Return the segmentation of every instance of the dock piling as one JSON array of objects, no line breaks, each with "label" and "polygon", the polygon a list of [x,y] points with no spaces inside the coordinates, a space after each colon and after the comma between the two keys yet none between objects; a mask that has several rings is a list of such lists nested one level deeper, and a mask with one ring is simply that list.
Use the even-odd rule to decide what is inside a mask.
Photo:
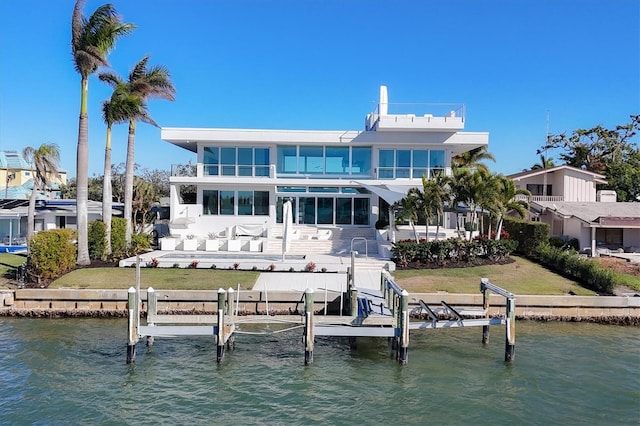
[{"label": "dock piling", "polygon": [[358,309],[357,298],[358,290],[357,290],[354,285],[350,290],[350,315],[355,318],[358,314]]},{"label": "dock piling", "polygon": [[[482,289],[483,299],[483,310],[485,313],[485,318],[489,318],[489,304],[491,291],[487,288]],[[490,326],[485,324],[482,328],[482,344],[486,346],[489,342],[489,338],[490,332],[489,333]]]},{"label": "dock piling", "polygon": [[505,344],[505,362],[510,362],[514,361],[515,357],[515,298],[508,298],[506,301],[506,324],[505,331],[506,329]]},{"label": "dock piling", "polygon": [[235,292],[233,288],[229,287],[227,291],[228,296],[227,299],[227,305],[226,314],[229,315],[234,315],[234,308]]},{"label": "dock piling", "polygon": [[137,321],[135,317],[136,307],[137,303],[136,296],[136,290],[134,287],[130,287],[128,291],[128,333],[127,350],[126,363],[129,364],[135,362],[137,335],[137,326],[136,328]]},{"label": "dock piling", "polygon": [[[147,326],[155,326],[154,320],[157,313],[157,295],[152,287],[147,288]],[[147,346],[153,346],[154,340],[154,336],[147,336]]]},{"label": "dock piling", "polygon": [[216,356],[217,363],[221,363],[223,359],[224,355],[225,346],[224,325],[224,318],[226,298],[226,291],[221,288],[218,291],[218,303],[217,332],[217,358]]},{"label": "dock piling", "polygon": [[402,290],[400,301],[399,318],[399,332],[398,361],[402,365],[406,365],[408,361],[409,332],[409,317],[408,304],[409,294],[406,290]]},{"label": "dock piling", "polygon": [[308,287],[305,291],[305,334],[304,338],[305,342],[305,354],[304,361],[305,365],[310,365],[313,361],[314,339],[313,323],[314,305],[314,290]]}]

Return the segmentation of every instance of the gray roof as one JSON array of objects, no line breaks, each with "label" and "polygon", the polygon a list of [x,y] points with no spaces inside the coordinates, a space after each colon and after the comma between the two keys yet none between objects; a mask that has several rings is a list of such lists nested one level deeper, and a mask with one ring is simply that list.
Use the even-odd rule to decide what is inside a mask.
[{"label": "gray roof", "polygon": [[534,201],[530,203],[554,212],[558,215],[568,217],[575,217],[585,222],[592,223],[597,223],[598,218],[603,217],[611,217],[640,218],[640,203],[634,202],[568,202]]}]

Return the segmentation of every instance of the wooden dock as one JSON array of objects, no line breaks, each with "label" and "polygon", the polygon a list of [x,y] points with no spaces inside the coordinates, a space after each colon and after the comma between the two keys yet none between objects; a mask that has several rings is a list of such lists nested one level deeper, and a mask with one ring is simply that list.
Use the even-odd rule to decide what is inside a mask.
[{"label": "wooden dock", "polygon": [[[248,324],[284,324],[283,332],[298,329],[302,330],[305,349],[304,364],[313,363],[314,341],[316,336],[348,337],[354,347],[357,337],[376,337],[389,339],[399,364],[407,364],[410,332],[415,332],[443,328],[470,327],[482,327],[482,344],[489,344],[489,327],[493,325],[505,325],[505,361],[512,362],[515,358],[515,299],[514,295],[482,278],[480,284],[483,301],[482,309],[467,309],[454,307],[444,301],[438,306],[430,306],[420,299],[418,307],[409,310],[409,293],[398,286],[388,271],[381,271],[380,290],[364,289],[355,286],[352,273],[347,274],[347,291],[340,296],[340,308],[329,316],[326,302],[323,311],[317,311],[314,307],[314,289],[307,289],[300,300],[305,308],[297,315],[269,315],[267,309],[267,315],[239,315],[237,291],[233,289],[218,289],[215,314],[179,315],[158,314],[158,298],[153,288],[147,289],[147,325],[141,325],[141,302],[139,285],[129,288],[128,309],[129,316],[128,330],[127,363],[135,362],[136,345],[140,340],[146,338],[147,345],[153,345],[155,337],[164,338],[199,336],[214,336],[217,346],[217,361],[222,362],[226,348],[233,348],[236,334],[260,334],[243,330],[242,326]],[[489,297],[492,292],[505,297],[506,314],[499,317],[489,317]]]}]

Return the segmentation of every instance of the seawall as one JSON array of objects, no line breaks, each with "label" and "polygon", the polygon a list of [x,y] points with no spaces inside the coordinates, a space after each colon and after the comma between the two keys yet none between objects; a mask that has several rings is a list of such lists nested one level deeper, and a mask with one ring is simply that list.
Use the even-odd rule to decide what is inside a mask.
[{"label": "seawall", "polygon": [[[0,316],[49,317],[122,317],[127,315],[127,290],[97,289],[20,289],[16,290],[0,290]],[[626,296],[516,295],[516,316],[520,319],[578,321],[631,325],[640,325],[640,297]],[[238,311],[242,314],[265,314],[268,310],[270,314],[285,314],[300,313],[304,308],[301,292],[282,292],[242,291],[237,301]],[[159,311],[177,313],[215,313],[217,309],[217,290],[178,291],[174,290],[157,290]],[[482,294],[412,293],[410,297],[410,307],[416,307],[421,299],[429,306],[440,306],[442,300],[455,307],[466,308],[482,308]],[[341,302],[339,292],[317,292],[315,300],[315,310],[320,313],[326,309],[338,311]],[[489,315],[503,315],[505,310],[504,297],[491,295]],[[147,291],[141,289],[142,311],[146,311]]]}]

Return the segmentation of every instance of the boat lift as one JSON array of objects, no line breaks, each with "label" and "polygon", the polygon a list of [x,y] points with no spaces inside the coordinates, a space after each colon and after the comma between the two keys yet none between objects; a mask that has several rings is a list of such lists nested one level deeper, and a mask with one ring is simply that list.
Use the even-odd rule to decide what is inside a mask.
[{"label": "boat lift", "polygon": [[[152,345],[155,337],[215,336],[217,348],[217,362],[222,362],[226,348],[233,348],[235,335],[245,333],[241,329],[242,323],[263,324],[285,323],[290,326],[281,332],[302,328],[305,348],[304,365],[313,363],[314,340],[316,336],[348,337],[354,346],[356,337],[388,337],[399,364],[407,364],[410,331],[423,331],[442,328],[469,327],[482,327],[482,344],[489,344],[489,327],[493,325],[505,325],[505,361],[512,362],[515,358],[515,295],[489,282],[488,278],[482,278],[480,284],[483,300],[482,309],[457,308],[444,301],[437,307],[430,306],[421,299],[413,309],[409,310],[409,293],[398,285],[388,271],[382,270],[380,290],[356,288],[351,271],[347,273],[346,305],[337,315],[318,314],[314,309],[314,289],[306,289],[300,301],[304,301],[304,310],[301,315],[268,315],[240,315],[238,311],[239,291],[219,289],[217,293],[217,310],[215,314],[185,315],[166,315],[158,313],[157,294],[151,287],[147,291],[147,325],[140,325],[141,302],[139,284],[139,270],[137,274],[137,288],[129,288],[128,309],[129,314],[128,329],[127,363],[135,362],[136,344],[141,339],[146,337],[147,345]],[[489,299],[492,292],[506,298],[506,310],[504,315],[491,317],[489,313]]]}]

